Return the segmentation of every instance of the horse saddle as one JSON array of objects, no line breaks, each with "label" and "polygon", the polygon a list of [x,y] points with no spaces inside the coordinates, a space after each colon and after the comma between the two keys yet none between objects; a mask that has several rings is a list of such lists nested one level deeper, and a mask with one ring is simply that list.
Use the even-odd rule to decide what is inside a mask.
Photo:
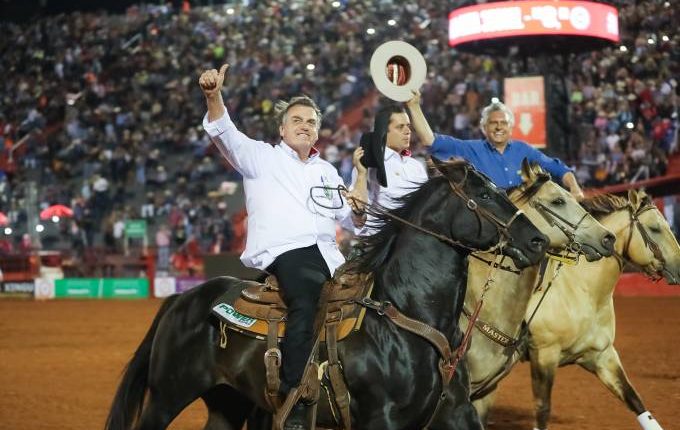
[{"label": "horse saddle", "polygon": [[[285,304],[275,276],[271,275],[266,278],[264,283],[245,281],[238,297],[228,297],[228,293],[218,299],[213,305],[212,313],[230,329],[262,340],[266,339],[269,334],[274,334],[272,326],[276,327],[275,333],[279,339],[284,336],[287,309]],[[327,300],[326,322],[338,322],[338,340],[345,338],[354,330],[358,330],[364,315],[365,308],[357,306],[355,301],[369,294],[372,283],[372,276],[368,274],[342,273],[330,280],[324,286],[321,295],[321,301]],[[321,342],[325,341],[325,333],[322,332]]]}]

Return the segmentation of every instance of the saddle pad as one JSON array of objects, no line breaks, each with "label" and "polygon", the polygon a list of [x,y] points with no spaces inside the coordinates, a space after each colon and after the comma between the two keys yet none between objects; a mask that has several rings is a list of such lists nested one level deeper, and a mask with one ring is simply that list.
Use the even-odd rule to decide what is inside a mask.
[{"label": "saddle pad", "polygon": [[[242,314],[235,309],[234,303],[239,296],[241,288],[239,288],[236,295],[232,290],[226,293],[213,303],[211,314],[215,317],[226,324],[229,329],[262,340],[266,340],[268,331],[268,320]],[[359,329],[365,313],[365,309],[361,308],[359,312],[355,312],[353,316],[343,319],[338,325],[338,340],[345,338],[353,331]],[[282,338],[285,332],[285,317],[277,323],[278,337]],[[321,340],[325,341],[325,330]],[[243,285],[244,288],[249,285]]]}]

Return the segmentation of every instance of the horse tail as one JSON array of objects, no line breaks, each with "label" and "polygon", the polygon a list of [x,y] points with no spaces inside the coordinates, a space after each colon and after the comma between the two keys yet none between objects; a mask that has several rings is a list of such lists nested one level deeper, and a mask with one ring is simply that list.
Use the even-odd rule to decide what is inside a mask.
[{"label": "horse tail", "polygon": [[126,367],[112,404],[105,426],[105,430],[125,430],[130,429],[134,421],[140,418],[146,393],[152,345],[160,320],[179,296],[174,295],[167,298],[162,304],[144,338]]}]

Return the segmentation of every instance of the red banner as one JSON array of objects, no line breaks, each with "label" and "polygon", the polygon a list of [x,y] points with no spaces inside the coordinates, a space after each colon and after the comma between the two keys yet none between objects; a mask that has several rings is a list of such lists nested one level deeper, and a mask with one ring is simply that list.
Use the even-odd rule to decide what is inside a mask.
[{"label": "red banner", "polygon": [[504,83],[505,103],[513,113],[515,117],[515,122],[513,130],[513,138],[524,141],[538,148],[546,148],[546,111],[544,91],[544,80],[542,76],[535,77],[505,78]]},{"label": "red banner", "polygon": [[460,8],[452,11],[449,15],[449,45],[453,46],[475,40],[522,36],[555,35],[590,36],[615,42],[619,41],[618,11],[613,6],[586,1],[544,1],[527,0],[518,1],[497,2]]}]

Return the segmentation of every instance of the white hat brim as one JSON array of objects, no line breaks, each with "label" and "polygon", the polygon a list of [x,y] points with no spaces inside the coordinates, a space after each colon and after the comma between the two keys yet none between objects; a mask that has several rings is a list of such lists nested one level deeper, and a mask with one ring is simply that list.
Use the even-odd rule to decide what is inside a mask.
[{"label": "white hat brim", "polygon": [[[373,54],[370,63],[370,74],[377,89],[385,96],[395,101],[402,102],[410,100],[413,96],[413,90],[419,90],[425,80],[427,69],[424,57],[416,48],[408,43],[401,41],[389,41],[379,46]],[[385,71],[389,60],[396,56],[400,56],[407,60],[410,71],[410,79],[403,85],[397,85],[390,81]]]}]

